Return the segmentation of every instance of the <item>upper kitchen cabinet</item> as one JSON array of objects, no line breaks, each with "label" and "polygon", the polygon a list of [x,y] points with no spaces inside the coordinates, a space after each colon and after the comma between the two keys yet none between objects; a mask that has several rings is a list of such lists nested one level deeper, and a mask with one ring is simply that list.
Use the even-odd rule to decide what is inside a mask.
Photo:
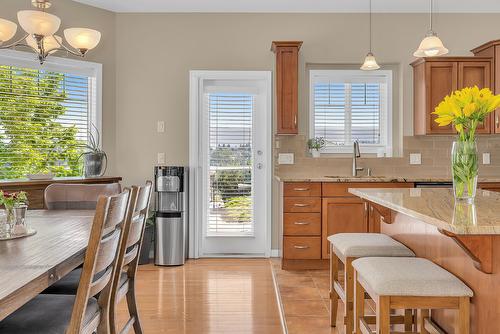
[{"label": "upper kitchen cabinet", "polygon": [[[487,57],[492,59],[492,84],[493,90],[495,94],[500,94],[500,40],[496,40],[484,44],[472,50],[475,56],[482,57]],[[493,114],[492,120],[491,133],[500,133],[500,109],[496,109],[494,116]]]},{"label": "upper kitchen cabinet", "polygon": [[[480,88],[491,87],[491,58],[485,57],[436,57],[432,58],[421,58],[412,63],[414,74],[414,135],[421,135],[446,134],[454,134],[456,130],[451,126],[441,127],[434,121],[437,116],[433,114],[435,108],[444,98],[455,90],[476,85]],[[491,133],[491,121],[488,117],[484,123],[478,126],[478,133]]]},{"label": "upper kitchen cabinet", "polygon": [[300,41],[274,41],[272,44],[272,50],[276,55],[276,100],[277,122],[277,134],[292,135],[298,134],[298,55],[302,42]]}]

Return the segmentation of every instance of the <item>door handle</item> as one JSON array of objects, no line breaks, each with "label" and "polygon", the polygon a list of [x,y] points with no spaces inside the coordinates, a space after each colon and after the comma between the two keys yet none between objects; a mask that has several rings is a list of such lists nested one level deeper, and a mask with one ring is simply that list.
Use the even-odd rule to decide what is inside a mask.
[{"label": "door handle", "polygon": [[308,191],[311,189],[307,188],[294,188],[294,191]]},{"label": "door handle", "polygon": [[310,248],[309,246],[295,245],[294,244],[294,248],[297,249],[306,249]]},{"label": "door handle", "polygon": [[311,223],[307,222],[294,222],[295,225],[308,225]]},{"label": "door handle", "polygon": [[258,169],[263,169],[263,164],[262,163],[258,163],[257,166]]},{"label": "door handle", "polygon": [[294,206],[297,207],[306,207],[310,206],[309,204],[295,203]]}]

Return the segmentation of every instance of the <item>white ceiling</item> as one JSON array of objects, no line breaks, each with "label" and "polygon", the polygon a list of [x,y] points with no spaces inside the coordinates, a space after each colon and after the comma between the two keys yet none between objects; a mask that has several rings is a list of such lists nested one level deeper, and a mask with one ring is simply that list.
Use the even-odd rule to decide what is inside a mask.
[{"label": "white ceiling", "polygon": [[[366,12],[368,7],[368,0],[74,0],[82,3],[116,12],[310,12],[314,13],[321,12]],[[471,13],[500,12],[500,0],[434,0],[434,7],[437,12],[454,12]],[[429,0],[372,0],[374,12],[427,12],[429,4]]]}]

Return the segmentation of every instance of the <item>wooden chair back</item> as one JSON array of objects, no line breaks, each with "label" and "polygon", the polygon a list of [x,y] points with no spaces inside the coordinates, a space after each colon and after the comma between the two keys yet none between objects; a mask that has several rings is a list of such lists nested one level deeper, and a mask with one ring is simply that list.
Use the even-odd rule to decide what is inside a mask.
[{"label": "wooden chair back", "polygon": [[107,196],[119,194],[121,191],[121,186],[119,183],[101,184],[67,184],[55,183],[50,185],[45,189],[44,198],[46,208],[50,210],[95,210],[99,196]]},{"label": "wooden chair back", "polygon": [[82,271],[70,322],[67,333],[80,333],[84,319],[85,311],[89,298],[96,296],[99,293],[98,301],[101,311],[100,321],[98,329],[98,333],[109,333],[109,314],[110,292],[112,284],[112,279],[117,268],[117,255],[119,247],[123,238],[123,228],[125,227],[128,214],[129,195],[130,191],[127,189],[120,194],[111,196],[99,196],[91,230],[89,242],[86,252]]},{"label": "wooden chair back", "polygon": [[132,186],[127,214],[126,222],[123,232],[123,238],[118,252],[117,263],[118,270],[116,270],[111,291],[111,303],[110,318],[111,334],[117,333],[115,315],[115,308],[119,301],[126,295],[134,300],[128,300],[129,312],[131,317],[125,326],[125,333],[127,327],[135,326],[137,333],[141,331],[138,316],[134,293],[135,287],[135,279],[146,222],[148,218],[149,207],[153,189],[151,181],[147,181],[144,186]]}]

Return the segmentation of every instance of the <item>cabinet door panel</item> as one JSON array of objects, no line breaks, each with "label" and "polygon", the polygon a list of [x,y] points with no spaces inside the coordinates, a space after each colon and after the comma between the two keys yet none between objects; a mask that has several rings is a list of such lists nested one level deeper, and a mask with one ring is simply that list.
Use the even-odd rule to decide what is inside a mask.
[{"label": "cabinet door panel", "polygon": [[298,114],[298,47],[278,47],[276,50],[276,68],[277,108],[277,134],[297,134],[298,132],[297,120]]},{"label": "cabinet door panel", "polygon": [[436,106],[443,100],[445,96],[456,90],[458,85],[457,80],[458,76],[457,67],[458,66],[457,62],[451,61],[447,62],[430,62],[426,64],[426,75],[428,82],[426,89],[427,89],[428,102],[427,113],[427,134],[453,134],[455,132],[451,124],[445,127],[440,127],[435,121],[437,115],[432,114]]},{"label": "cabinet door panel", "polygon": [[283,250],[283,257],[286,259],[321,259],[321,237],[291,237],[287,236],[284,237]]},{"label": "cabinet door panel", "polygon": [[[491,75],[490,62],[458,62],[458,89],[469,87],[477,86],[481,89],[486,87],[491,89]],[[485,133],[487,134],[491,132],[491,117],[488,117],[483,124],[479,124],[477,130],[478,133]]]},{"label": "cabinet door panel", "polygon": [[284,213],[283,217],[283,221],[284,235],[310,235],[321,236],[321,213]]},{"label": "cabinet door panel", "polygon": [[309,197],[305,198],[299,197],[284,197],[284,212],[288,212],[292,213],[297,212],[321,212],[321,197]]},{"label": "cabinet door panel", "polygon": [[322,237],[323,241],[322,246],[322,254],[323,258],[329,258],[329,244],[327,240],[328,236],[338,233],[363,233],[368,232],[368,217],[366,208],[366,204],[355,199],[354,200],[347,198],[324,198],[322,212],[323,217],[322,222]]}]

